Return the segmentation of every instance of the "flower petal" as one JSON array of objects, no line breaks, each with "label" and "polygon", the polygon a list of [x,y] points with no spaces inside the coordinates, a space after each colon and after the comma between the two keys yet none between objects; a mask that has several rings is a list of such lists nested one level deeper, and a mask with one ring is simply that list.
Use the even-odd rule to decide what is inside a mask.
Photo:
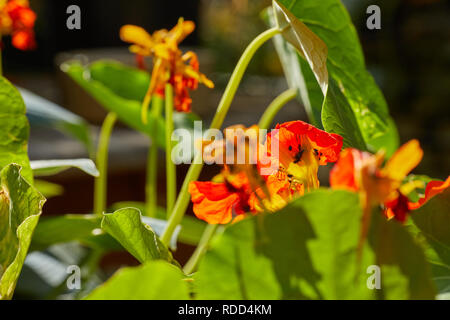
[{"label": "flower petal", "polygon": [[419,208],[428,202],[430,199],[446,190],[450,185],[450,176],[444,181],[432,181],[427,184],[425,192],[425,196],[422,198],[416,203],[409,203],[409,208],[410,210],[414,210]]},{"label": "flower petal", "polygon": [[419,142],[416,140],[411,140],[398,149],[395,153],[387,163],[382,171],[388,176],[392,179],[397,180],[402,180],[419,164],[423,157],[423,151],[420,146]]},{"label": "flower petal", "polygon": [[120,36],[121,40],[126,42],[135,44],[141,47],[148,49],[152,48],[154,44],[151,35],[144,29],[138,26],[132,25],[124,25],[120,30]]},{"label": "flower petal", "polygon": [[233,190],[233,187],[226,183],[202,182],[192,182],[189,186],[189,190],[194,207],[194,212],[197,217],[211,224],[226,224],[231,222],[235,218],[246,213],[246,209],[248,200],[248,196],[238,190]]},{"label": "flower petal", "polygon": [[356,177],[355,164],[355,157],[358,157],[360,152],[359,150],[349,148],[344,150],[342,152],[338,161],[331,171],[330,174],[330,184],[332,188],[343,189],[356,192],[359,188],[359,184]]}]

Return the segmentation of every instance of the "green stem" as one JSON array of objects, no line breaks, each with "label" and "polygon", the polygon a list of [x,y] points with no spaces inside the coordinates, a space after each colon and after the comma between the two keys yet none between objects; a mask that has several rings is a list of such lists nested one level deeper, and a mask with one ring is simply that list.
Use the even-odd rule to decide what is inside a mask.
[{"label": "green stem", "polygon": [[166,149],[166,175],[167,187],[166,202],[167,218],[169,219],[175,204],[177,187],[176,182],[176,166],[172,159],[172,150],[173,146],[172,139],[172,134],[174,130],[173,115],[173,110],[174,106],[173,99],[173,88],[171,84],[167,84],[165,90],[165,95],[166,99],[165,106],[165,127]]},{"label": "green stem", "polygon": [[[157,188],[158,166],[158,146],[155,137],[157,133],[157,128],[155,125],[152,131],[152,135],[151,144],[147,160],[147,168],[146,191],[146,212],[145,212],[147,216],[155,218],[157,213]],[[152,114],[156,120],[161,116],[163,104],[163,100],[155,95],[152,99]]]},{"label": "green stem", "polygon": [[107,176],[108,172],[108,156],[110,137],[114,126],[117,120],[117,116],[114,112],[110,112],[105,119],[101,129],[98,145],[96,162],[100,175],[95,181],[94,200],[94,213],[101,215],[105,212],[106,208]]},{"label": "green stem", "polygon": [[2,56],[2,36],[0,32],[0,76],[3,76],[3,71]]},{"label": "green stem", "polygon": [[277,97],[273,101],[268,107],[261,118],[259,125],[259,129],[269,129],[275,117],[279,112],[287,103],[296,98],[298,94],[298,90],[294,89],[288,89]]},{"label": "green stem", "polygon": [[198,264],[206,252],[208,248],[210,242],[216,232],[218,228],[218,225],[208,225],[205,230],[199,243],[195,251],[189,260],[186,264],[183,269],[184,273],[187,275],[191,274],[197,270]]},{"label": "green stem", "polygon": [[[227,87],[221,100],[211,125],[211,129],[220,129],[227,114],[242,78],[251,60],[256,52],[263,44],[282,31],[281,29],[273,28],[266,31],[253,40],[251,44],[247,48],[240,59],[231,77]],[[197,180],[203,167],[202,155],[200,151],[195,157],[193,162],[187,174],[182,187],[180,195],[177,200],[172,214],[169,220],[167,228],[161,238],[163,243],[168,244],[177,225],[181,222],[190,200],[188,189],[191,182]]]}]

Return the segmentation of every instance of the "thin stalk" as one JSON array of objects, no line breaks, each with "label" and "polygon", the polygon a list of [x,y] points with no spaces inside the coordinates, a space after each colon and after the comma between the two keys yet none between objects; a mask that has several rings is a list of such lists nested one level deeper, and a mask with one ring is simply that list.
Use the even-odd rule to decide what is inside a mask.
[{"label": "thin stalk", "polygon": [[[220,129],[227,114],[240,83],[249,64],[254,55],[262,45],[276,35],[282,32],[282,30],[277,28],[273,28],[264,32],[252,41],[243,54],[238,63],[231,77],[227,87],[221,100],[211,125],[211,129]],[[177,225],[181,222],[189,203],[189,196],[188,189],[191,182],[197,180],[203,167],[203,158],[200,151],[195,157],[193,162],[187,174],[182,187],[180,195],[177,200],[172,214],[169,220],[167,228],[161,238],[163,243],[168,244]]]},{"label": "thin stalk", "polygon": [[[155,218],[157,213],[157,187],[158,165],[158,146],[155,137],[157,133],[157,129],[156,124],[152,130],[152,138],[148,156],[147,159],[147,167],[146,190],[146,212],[145,212],[147,216]],[[156,120],[161,116],[163,104],[163,99],[154,96],[152,100],[152,114]]]},{"label": "thin stalk", "polygon": [[2,57],[2,36],[0,32],[0,76],[3,76],[3,72]]},{"label": "thin stalk", "polygon": [[184,273],[187,275],[191,274],[196,271],[197,268],[200,261],[203,257],[207,250],[210,242],[218,228],[218,225],[208,225],[205,230],[199,243],[195,251],[189,260],[186,264],[183,269]]},{"label": "thin stalk", "polygon": [[259,125],[259,129],[268,129],[271,125],[275,117],[279,112],[287,103],[296,98],[298,94],[298,90],[294,89],[289,89],[277,96],[273,101],[268,107],[261,118]]},{"label": "thin stalk", "polygon": [[167,84],[165,90],[165,127],[166,149],[166,177],[167,185],[166,202],[167,218],[169,219],[173,209],[175,205],[177,188],[176,181],[176,166],[172,159],[172,151],[173,145],[171,137],[174,130],[173,115],[174,101],[173,92],[173,88],[171,84]]},{"label": "thin stalk", "polygon": [[105,119],[101,129],[97,151],[97,156],[96,161],[97,165],[100,175],[95,181],[94,200],[94,213],[101,215],[105,212],[106,208],[107,181],[108,167],[108,158],[109,144],[112,131],[115,124],[117,120],[117,116],[114,112],[110,112]]}]

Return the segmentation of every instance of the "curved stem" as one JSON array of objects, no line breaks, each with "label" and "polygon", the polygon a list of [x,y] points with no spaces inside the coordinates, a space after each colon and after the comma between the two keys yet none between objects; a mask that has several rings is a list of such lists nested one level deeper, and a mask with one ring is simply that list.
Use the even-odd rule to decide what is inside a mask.
[{"label": "curved stem", "polygon": [[173,99],[173,88],[171,84],[167,84],[165,90],[165,95],[166,99],[165,106],[165,127],[166,149],[166,175],[167,187],[166,202],[167,218],[169,219],[175,204],[177,187],[176,184],[176,166],[172,159],[172,150],[173,146],[172,139],[172,134],[174,130],[173,115],[173,110],[174,106]]},{"label": "curved stem", "polygon": [[105,212],[106,208],[107,177],[108,172],[108,156],[110,137],[114,126],[117,120],[117,116],[114,112],[110,112],[105,119],[102,127],[99,139],[96,162],[100,175],[95,181],[94,200],[94,213],[101,215]]},{"label": "curved stem", "polygon": [[[158,166],[158,146],[155,137],[157,133],[156,126],[152,130],[152,135],[151,144],[148,155],[147,160],[147,167],[146,190],[146,208],[145,213],[147,216],[155,218],[157,211],[157,188]],[[156,120],[161,116],[163,104],[163,99],[157,96],[153,96],[152,101],[152,114]]]},{"label": "curved stem", "polygon": [[[283,31],[277,28],[273,28],[264,32],[252,41],[243,54],[238,63],[231,77],[227,87],[221,100],[211,125],[211,129],[220,129],[227,114],[245,71],[257,50],[266,42],[276,35]],[[176,227],[181,221],[188,206],[190,197],[188,192],[189,184],[199,178],[199,176],[203,167],[203,159],[200,151],[195,157],[193,162],[187,174],[182,187],[180,195],[177,200],[172,214],[169,220],[167,228],[161,238],[162,242],[167,245],[170,241],[172,235]]]},{"label": "curved stem", "polygon": [[200,261],[206,252],[208,248],[210,242],[216,232],[218,228],[218,225],[208,225],[205,230],[199,243],[195,251],[189,260],[186,264],[183,269],[184,273],[187,275],[191,274],[196,271],[197,268]]},{"label": "curved stem", "polygon": [[289,89],[277,96],[273,101],[268,107],[261,118],[259,125],[259,129],[268,129],[271,125],[275,117],[279,112],[287,103],[296,98],[298,94],[298,90],[294,89]]}]

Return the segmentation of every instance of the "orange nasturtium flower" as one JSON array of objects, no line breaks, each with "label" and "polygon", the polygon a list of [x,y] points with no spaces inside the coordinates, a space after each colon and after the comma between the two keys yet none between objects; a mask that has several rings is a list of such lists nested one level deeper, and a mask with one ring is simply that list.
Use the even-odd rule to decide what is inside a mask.
[{"label": "orange nasturtium flower", "polygon": [[345,189],[359,193],[365,217],[368,218],[373,207],[383,205],[384,209],[384,213],[389,219],[394,218],[402,222],[406,220],[408,212],[418,208],[427,202],[430,198],[446,189],[450,183],[450,179],[444,182],[436,181],[429,182],[426,189],[425,196],[416,203],[410,202],[407,197],[409,192],[415,187],[408,183],[402,183],[408,174],[419,164],[423,156],[423,152],[417,140],[412,140],[399,148],[393,156],[382,166],[384,159],[384,153],[380,152],[374,155],[354,149],[347,149],[343,151],[339,160],[336,165],[332,170],[330,176],[330,183],[332,188],[341,189]]},{"label": "orange nasturtium flower", "polygon": [[149,56],[153,58],[153,68],[150,85],[144,100],[142,114],[143,121],[147,122],[147,112],[149,103],[153,94],[163,95],[166,84],[169,83],[174,87],[174,104],[177,111],[184,112],[190,112],[192,100],[189,95],[189,90],[193,90],[197,89],[199,82],[210,88],[214,87],[214,83],[199,71],[199,62],[196,54],[190,51],[183,54],[178,45],[190,34],[195,30],[195,24],[191,21],[184,21],[181,17],[178,23],[171,31],[163,29],[155,32],[151,35],[141,27],[130,25],[123,26],[120,31],[120,37],[124,41],[132,44],[129,50],[137,55],[140,66],[143,67],[143,57]]},{"label": "orange nasturtium flower", "polygon": [[369,219],[372,208],[397,199],[401,196],[400,189],[403,181],[406,177],[420,162],[423,156],[423,152],[417,140],[412,140],[399,148],[383,167],[384,157],[384,152],[380,152],[375,155],[354,149],[347,149],[343,151],[339,160],[336,165],[332,170],[330,176],[330,184],[332,188],[339,189],[345,189],[359,193],[365,217]]},{"label": "orange nasturtium flower", "polygon": [[15,48],[22,50],[29,50],[34,49],[36,45],[35,41],[33,28],[34,28],[36,18],[36,14],[30,9],[28,0],[0,0],[0,43],[1,41],[1,36],[6,35],[10,35],[12,38],[12,43]]},{"label": "orange nasturtium flower", "polygon": [[418,202],[412,202],[408,199],[407,194],[411,189],[410,187],[410,183],[403,185],[399,190],[399,197],[387,202],[384,204],[385,210],[384,212],[387,218],[390,219],[394,218],[401,222],[405,222],[407,218],[410,211],[418,209],[428,202],[430,199],[446,190],[450,185],[450,176],[444,181],[431,181],[427,183],[424,196],[420,198]]},{"label": "orange nasturtium flower", "polygon": [[[266,144],[264,149],[268,154],[270,161],[276,162],[278,166],[267,167],[267,163],[261,161],[259,153],[257,156],[257,165],[242,164],[230,166],[225,162],[220,182],[192,182],[189,189],[194,207],[194,212],[197,217],[211,224],[224,224],[241,220],[248,213],[254,214],[265,211],[274,212],[280,210],[290,201],[304,194],[304,192],[319,187],[317,175],[319,166],[331,162],[335,162],[342,147],[342,137],[327,133],[301,121],[295,121],[280,125],[266,136]],[[272,139],[277,139],[279,150],[278,154],[271,154],[271,145],[275,141]],[[276,168],[255,179],[255,172],[259,174],[261,168]],[[238,145],[233,147],[238,150],[242,146]],[[248,160],[253,156],[245,154]],[[253,152],[258,152],[258,148],[253,148]],[[224,155],[226,151],[222,150],[220,156]],[[229,145],[231,139],[226,139]]]}]

